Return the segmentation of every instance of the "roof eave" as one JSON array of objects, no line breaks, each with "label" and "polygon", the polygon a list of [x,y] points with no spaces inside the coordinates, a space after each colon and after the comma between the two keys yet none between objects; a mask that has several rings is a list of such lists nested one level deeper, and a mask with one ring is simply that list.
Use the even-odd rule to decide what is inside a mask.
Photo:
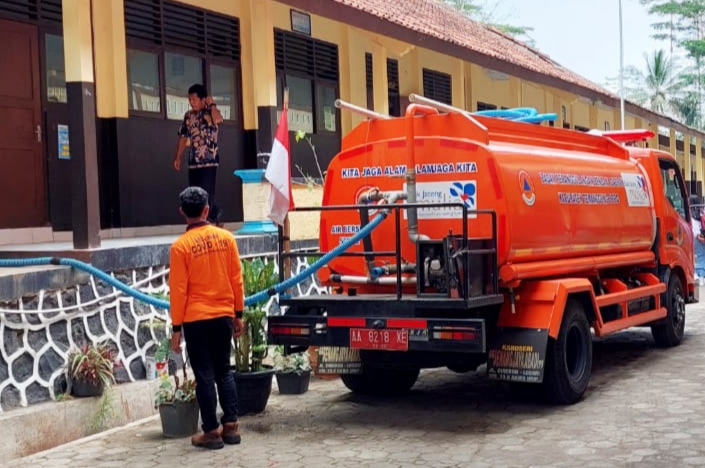
[{"label": "roof eave", "polygon": [[[384,35],[413,45],[458,58],[477,65],[522,79],[548,86],[615,107],[620,107],[620,100],[608,94],[599,92],[576,83],[572,83],[556,77],[495,57],[462,46],[403,26],[370,13],[334,0],[275,0],[280,3],[374,33],[385,31]],[[625,111],[661,126],[667,127],[705,139],[705,133],[688,127],[668,117],[657,114],[630,102],[625,102]]]}]

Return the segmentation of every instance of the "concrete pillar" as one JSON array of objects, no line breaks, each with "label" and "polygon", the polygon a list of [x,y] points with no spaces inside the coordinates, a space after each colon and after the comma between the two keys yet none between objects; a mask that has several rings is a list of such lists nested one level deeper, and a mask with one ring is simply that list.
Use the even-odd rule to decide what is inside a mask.
[{"label": "concrete pillar", "polygon": [[473,87],[474,83],[472,71],[472,65],[468,62],[464,62],[463,65],[464,70],[465,100],[464,109],[472,112],[475,108],[474,97],[474,91]]},{"label": "concrete pillar", "polygon": [[96,107],[98,117],[104,117],[108,118],[117,117],[127,118],[129,114],[128,83],[125,34],[124,7],[124,0],[113,0],[108,2],[98,1],[92,1],[93,37],[95,68],[95,81],[99,84],[96,88]]},{"label": "concrete pillar", "polygon": [[99,185],[96,140],[96,106],[93,58],[94,54],[92,37],[91,0],[63,0],[63,29],[66,77],[69,115],[69,135],[72,159],[71,193],[72,209],[73,243],[75,249],[84,249],[100,247]]},{"label": "concrete pillar", "polygon": [[401,101],[401,110],[403,115],[409,103],[408,96],[412,93],[423,95],[423,91],[421,81],[422,72],[419,63],[417,49],[414,46],[410,47],[400,55],[399,66],[399,81]]},{"label": "concrete pillar", "polygon": [[255,130],[255,145],[258,153],[271,151],[271,147],[278,123],[277,114],[276,71],[274,53],[274,36],[273,9],[272,2],[263,2],[259,0],[242,0],[241,31],[241,59],[243,110],[243,121],[245,130]]},{"label": "concrete pillar", "polygon": [[465,83],[465,69],[463,61],[459,59],[453,60],[454,64],[452,76],[452,105],[459,108],[463,108],[466,100],[465,96],[466,92]]}]

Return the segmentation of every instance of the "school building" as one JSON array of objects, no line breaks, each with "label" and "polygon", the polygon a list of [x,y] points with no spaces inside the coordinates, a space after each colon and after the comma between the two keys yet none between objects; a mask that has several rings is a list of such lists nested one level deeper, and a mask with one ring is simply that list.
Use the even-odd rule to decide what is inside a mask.
[{"label": "school building", "polygon": [[[176,196],[187,183],[186,167],[177,173],[172,166],[179,124],[188,107],[187,90],[192,83],[205,83],[226,120],[220,129],[220,166],[217,199],[224,211],[224,222],[242,222],[241,184],[233,170],[256,167],[258,153],[269,152],[282,100],[282,88],[290,88],[290,125],[294,174],[319,175],[309,145],[294,140],[294,131],[302,130],[312,137],[322,168],[338,152],[341,139],[362,117],[335,109],[336,98],[396,117],[402,113],[412,92],[470,110],[529,106],[559,115],[556,125],[581,131],[620,128],[619,99],[613,94],[553,62],[550,58],[495,30],[481,26],[433,0],[0,0],[0,113],[3,117],[0,127],[0,242],[35,242],[72,238],[77,249],[98,246],[101,235],[138,235],[182,229]],[[666,131],[648,143],[677,153],[693,192],[702,193],[704,134],[627,102],[626,127]]]}]

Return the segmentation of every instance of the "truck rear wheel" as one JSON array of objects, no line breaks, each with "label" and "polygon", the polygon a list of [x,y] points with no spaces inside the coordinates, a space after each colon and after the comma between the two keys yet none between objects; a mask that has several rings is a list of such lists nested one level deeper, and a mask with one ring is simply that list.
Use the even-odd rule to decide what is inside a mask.
[{"label": "truck rear wheel", "polygon": [[420,369],[379,368],[367,365],[363,365],[362,374],[342,374],[340,377],[345,386],[354,393],[360,394],[392,396],[406,393],[413,387],[420,373]]},{"label": "truck rear wheel", "polygon": [[589,324],[582,303],[571,298],[566,305],[559,333],[557,339],[549,339],[544,376],[543,387],[545,396],[552,402],[558,404],[572,404],[580,400],[585,394],[591,377],[592,359],[592,338]]},{"label": "truck rear wheel", "polygon": [[669,279],[667,291],[663,294],[661,299],[662,303],[667,309],[667,317],[651,327],[653,339],[659,347],[673,347],[680,344],[684,336],[685,320],[685,312],[686,298],[681,279],[677,274],[672,272]]}]

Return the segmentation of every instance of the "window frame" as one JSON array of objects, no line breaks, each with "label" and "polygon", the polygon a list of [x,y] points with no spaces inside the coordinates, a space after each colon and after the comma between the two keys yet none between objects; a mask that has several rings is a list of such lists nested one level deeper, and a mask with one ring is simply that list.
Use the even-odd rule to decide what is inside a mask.
[{"label": "window frame", "polygon": [[[210,94],[211,90],[211,76],[210,69],[212,65],[235,69],[235,81],[234,85],[237,110],[231,114],[232,120],[223,120],[219,126],[224,126],[244,129],[244,120],[242,82],[242,57],[237,60],[209,54],[205,43],[202,51],[170,45],[160,44],[144,39],[138,39],[126,35],[126,51],[133,50],[157,54],[158,58],[158,80],[160,88],[160,112],[149,112],[129,109],[128,102],[128,115],[138,117],[152,119],[159,119],[172,122],[177,122],[177,120],[167,118],[166,86],[166,53],[177,54],[197,58],[202,61],[201,77]],[[190,8],[201,11],[207,14],[209,10],[189,5],[182,5]],[[165,3],[172,3],[182,6],[179,2],[168,0],[162,0],[160,4],[162,9]],[[235,19],[239,22],[241,18],[218,13],[214,13],[220,16]],[[129,60],[126,59],[126,68],[128,76],[128,92],[129,90]],[[162,23],[160,27],[164,27],[164,19],[162,13]]]},{"label": "window frame", "polygon": [[[272,31],[275,36],[275,52],[276,50],[276,36],[278,32],[287,35],[298,36],[310,42],[314,51],[314,63],[316,59],[315,52],[315,43],[318,42],[328,45],[335,46],[338,53],[337,58],[337,81],[318,77],[315,69],[310,73],[299,70],[288,69],[286,65],[286,38],[283,49],[284,59],[284,63],[282,67],[278,67],[275,62],[275,72],[277,83],[281,85],[282,93],[287,86],[287,76],[299,78],[311,81],[312,85],[313,129],[311,135],[324,136],[336,136],[340,137],[342,134],[340,113],[336,108],[335,113],[335,120],[336,130],[332,131],[326,130],[324,125],[319,125],[319,120],[324,123],[325,119],[324,115],[319,116],[319,108],[323,111],[319,96],[319,87],[331,87],[335,92],[335,99],[340,99],[340,54],[339,45],[294,32],[276,28]],[[277,92],[277,112],[281,111],[283,107],[283,102],[279,102],[279,95]]]},{"label": "window frame", "polygon": [[[436,101],[452,106],[453,94],[453,77],[451,74],[428,68],[422,68],[422,80],[423,96]],[[438,80],[447,80],[448,82],[448,100],[440,99],[438,87]],[[426,81],[430,81],[432,85],[432,89],[426,90]]]},{"label": "window frame", "polygon": [[[400,88],[399,71],[399,60],[394,58],[388,57],[387,60],[387,86],[388,108],[388,115],[395,117],[401,117],[402,113]],[[392,81],[389,79],[394,77],[390,75],[390,68],[396,68],[396,76],[394,82],[396,89],[392,88],[391,85]],[[394,67],[390,66],[394,64]]]}]

